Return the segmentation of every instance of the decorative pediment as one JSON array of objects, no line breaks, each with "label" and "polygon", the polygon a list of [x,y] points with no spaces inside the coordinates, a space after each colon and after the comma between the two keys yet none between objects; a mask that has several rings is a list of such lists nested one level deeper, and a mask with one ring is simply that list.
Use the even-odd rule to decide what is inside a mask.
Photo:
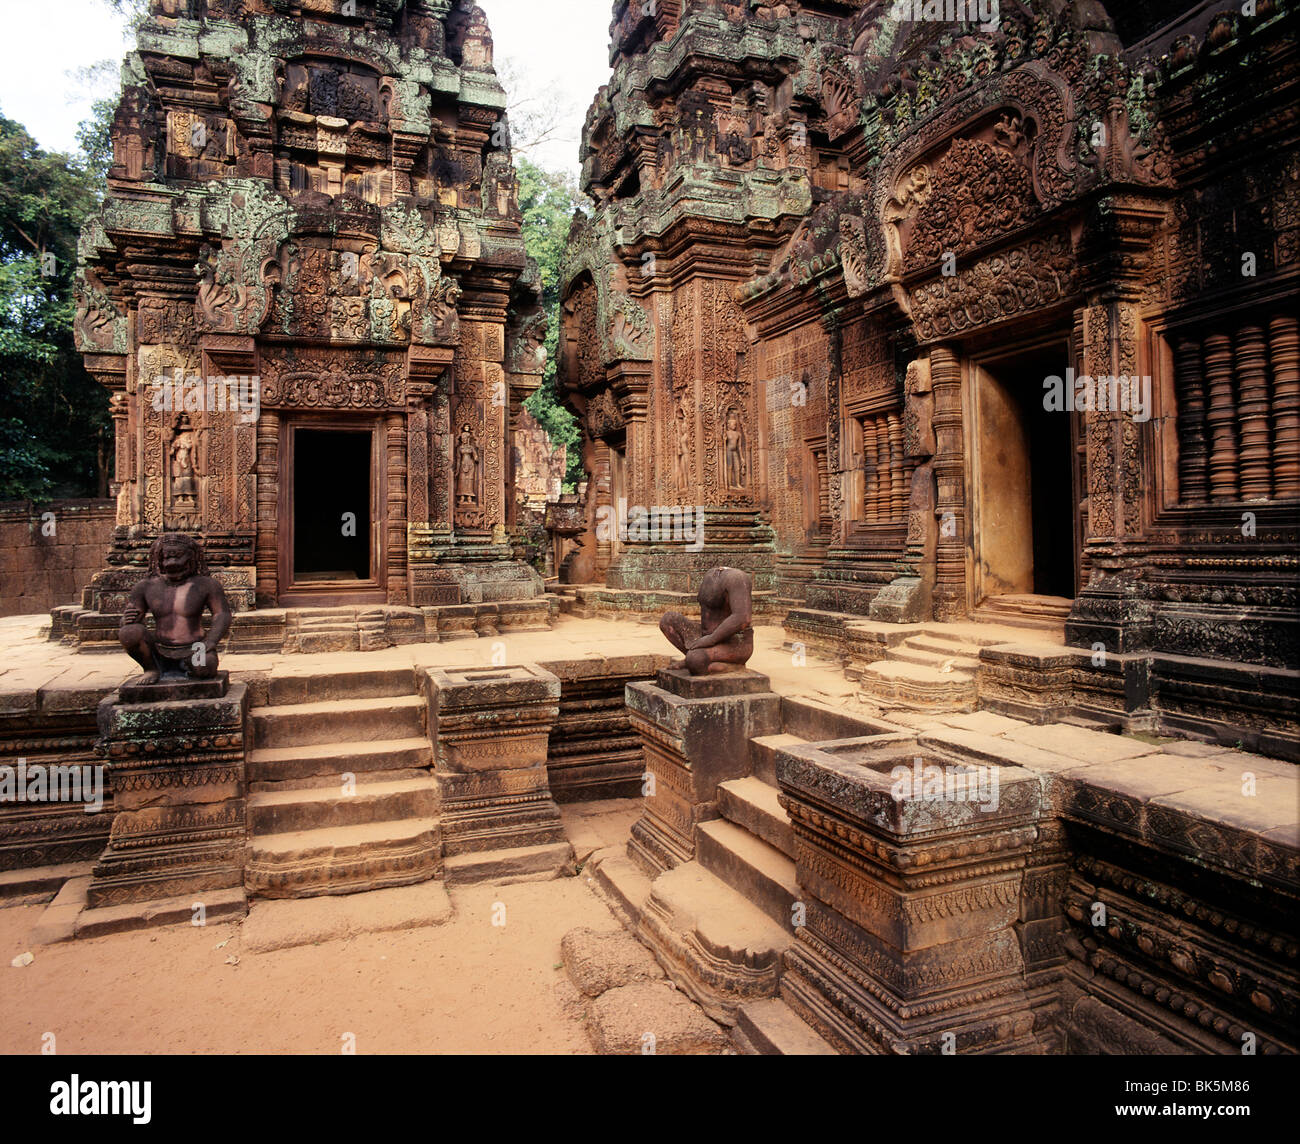
[{"label": "decorative pediment", "polygon": [[[935,264],[947,255],[960,255],[1031,222],[1040,212],[1028,171],[1012,150],[978,140],[955,138],[938,163],[932,176],[926,173],[924,193],[912,186],[913,203],[920,196],[904,250],[904,269],[912,271]],[[1014,125],[1009,129],[1019,132],[1018,121],[1008,117],[999,123],[1005,132],[1009,121]],[[905,212],[891,220],[896,227],[908,219]],[[914,169],[913,178],[923,168]]]}]

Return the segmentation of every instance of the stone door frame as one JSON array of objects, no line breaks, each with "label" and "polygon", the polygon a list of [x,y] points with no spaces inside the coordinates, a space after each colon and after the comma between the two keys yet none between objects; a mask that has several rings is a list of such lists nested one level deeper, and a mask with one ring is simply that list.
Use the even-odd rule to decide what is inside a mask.
[{"label": "stone door frame", "polygon": [[[304,606],[325,607],[387,602],[388,544],[387,496],[388,472],[386,441],[386,417],[382,414],[355,414],[294,412],[281,414],[278,457],[279,491],[276,537],[279,587],[278,606],[300,607]],[[293,579],[293,500],[295,492],[294,437],[298,429],[323,430],[369,431],[371,435],[370,532],[372,577],[351,589],[338,582],[312,586],[296,584]]]},{"label": "stone door frame", "polygon": [[[967,613],[973,615],[986,598],[981,560],[983,538],[979,527],[983,506],[984,487],[980,480],[981,449],[980,373],[987,372],[986,363],[1005,360],[1019,354],[1027,354],[1056,347],[1060,349],[1062,365],[1079,369],[1070,328],[1062,326],[1048,333],[1026,334],[961,354],[963,444],[966,518],[965,526]],[[1074,548],[1072,559],[1075,583],[1074,599],[1082,589],[1083,542],[1081,512],[1081,501],[1085,493],[1080,484],[1081,475],[1077,454],[1081,445],[1079,420],[1076,414],[1071,413],[1070,431],[1072,454],[1069,460],[1072,492],[1072,533]]]}]

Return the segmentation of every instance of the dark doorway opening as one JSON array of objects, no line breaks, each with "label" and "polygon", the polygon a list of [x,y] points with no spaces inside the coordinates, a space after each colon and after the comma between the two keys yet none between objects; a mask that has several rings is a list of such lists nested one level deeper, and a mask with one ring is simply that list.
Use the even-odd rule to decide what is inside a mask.
[{"label": "dark doorway opening", "polygon": [[[1044,407],[1042,383],[1044,375],[1034,374],[1023,389],[1026,399],[1023,403],[1029,436],[1034,594],[1072,599],[1075,595],[1074,520],[1075,505],[1072,468],[1073,445],[1070,412],[1050,411]],[[1065,362],[1053,362],[1052,374],[1065,377]]]},{"label": "dark doorway opening", "polygon": [[294,441],[293,578],[296,583],[344,581],[367,581],[373,579],[371,534],[372,472],[372,433],[368,431],[296,429]]},{"label": "dark doorway opening", "polygon": [[1037,596],[1074,599],[1077,584],[1078,494],[1076,487],[1075,414],[1045,402],[1047,378],[1065,378],[1068,356],[1065,344],[1021,351],[981,363],[975,374],[978,387],[978,471],[980,512],[977,521],[980,581],[977,598]]}]

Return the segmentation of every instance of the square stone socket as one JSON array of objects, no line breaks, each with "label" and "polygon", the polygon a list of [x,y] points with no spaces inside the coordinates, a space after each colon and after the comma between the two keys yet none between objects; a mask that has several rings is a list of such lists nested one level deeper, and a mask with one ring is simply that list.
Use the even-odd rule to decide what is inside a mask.
[{"label": "square stone socket", "polygon": [[[1021,767],[977,762],[930,746],[922,747],[915,736],[893,734],[778,748],[775,755],[777,778],[782,791],[799,799],[808,791],[859,826],[899,838],[929,836],[939,832],[989,828],[1036,816],[1040,808],[1040,786],[1037,776]],[[923,768],[938,766],[949,776],[956,768],[997,767],[997,806],[986,809],[987,801],[981,799],[977,776],[954,775],[953,793],[965,793],[969,798],[929,798],[911,793],[895,799],[895,767],[913,773],[916,759],[921,759],[923,778],[931,774]]]},{"label": "square stone socket", "polygon": [[422,668],[431,714],[469,708],[515,707],[558,702],[561,691],[561,681],[554,675],[531,663],[497,667],[482,666],[448,669]]}]

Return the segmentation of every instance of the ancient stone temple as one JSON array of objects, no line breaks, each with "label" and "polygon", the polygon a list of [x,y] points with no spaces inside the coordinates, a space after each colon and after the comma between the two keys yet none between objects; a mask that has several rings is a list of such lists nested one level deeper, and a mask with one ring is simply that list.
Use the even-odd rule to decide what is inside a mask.
[{"label": "ancient stone temple", "polygon": [[852,659],[848,623],[975,619],[1067,625],[1064,654],[987,673],[1003,710],[1082,711],[1113,722],[1153,717],[1177,727],[1237,726],[1248,742],[1295,755],[1296,586],[1300,448],[1295,11],[1272,0],[1249,6],[1125,5],[1086,0],[953,5],[831,0],[746,6],[701,0],[614,6],[611,78],[589,110],[581,157],[594,215],[575,218],[563,286],[562,378],[587,431],[588,533],[562,572],[572,582],[602,583],[629,607],[693,589],[700,570],[724,561],[753,573],[759,610],[785,615],[790,638]]},{"label": "ancient stone temple", "polygon": [[[327,1031],[353,1028],[364,980],[414,996],[401,1036],[487,1012],[524,1012],[524,1043],[486,1047],[534,1050],[547,1011],[584,1026],[597,1053],[1216,1055],[1254,1077],[1249,1057],[1300,1053],[1300,715],[1295,654],[1300,445],[1298,8],[1185,3],[615,0],[610,78],[588,115],[581,155],[593,213],[576,217],[561,278],[560,388],[582,423],[585,482],[539,509],[525,475],[541,465],[518,405],[544,368],[536,276],[524,257],[488,36],[479,10],[430,0],[159,0],[129,63],[109,199],[86,235],[79,329],[89,364],[115,393],[120,514],[108,566],[50,628],[7,621],[0,684],[0,903],[42,903],[34,947],[207,918],[239,921],[237,950],[188,934],[198,953],[137,993],[155,1014],[174,987],[191,1037],[215,956],[271,981],[274,952]],[[424,930],[380,969],[362,946],[323,948],[373,930]],[[538,515],[553,538],[551,590],[519,558],[539,548]],[[30,1008],[11,1023],[26,1037],[49,1023]]]},{"label": "ancient stone temple", "polygon": [[502,91],[484,13],[459,0],[155,0],[126,63],[106,202],[83,232],[76,332],[88,368],[110,391],[116,434],[117,522],[107,567],[92,579],[81,608],[56,614],[56,635],[74,633],[86,644],[108,639],[153,539],[166,529],[198,535],[237,612],[234,647],[291,644],[282,608],[354,607],[379,644],[437,635],[439,625],[475,628],[475,607],[514,601],[517,625],[546,625],[540,577],[514,557],[513,433],[523,400],[540,382],[545,356],[537,271],[524,252]]}]

